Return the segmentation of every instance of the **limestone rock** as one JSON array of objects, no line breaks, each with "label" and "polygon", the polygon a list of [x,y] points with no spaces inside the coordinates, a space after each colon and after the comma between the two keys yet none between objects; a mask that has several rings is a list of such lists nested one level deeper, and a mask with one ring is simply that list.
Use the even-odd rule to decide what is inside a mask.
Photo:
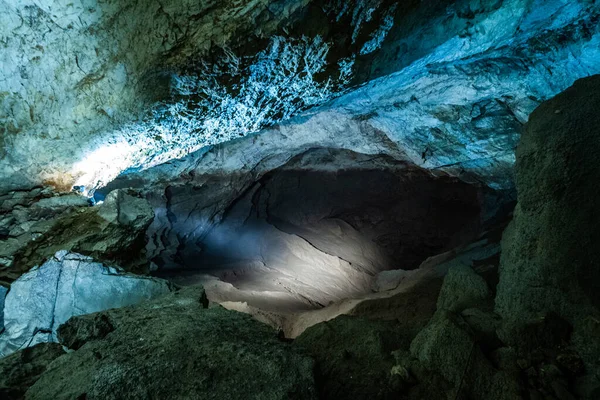
[{"label": "limestone rock", "polygon": [[464,369],[468,366],[476,345],[466,329],[464,323],[460,323],[456,316],[446,311],[438,311],[427,326],[416,336],[410,346],[410,353],[429,369],[440,373],[443,377],[454,385],[458,385],[462,378]]},{"label": "limestone rock", "polygon": [[4,358],[0,358],[0,396],[4,399],[21,399],[27,390],[39,377],[46,369],[51,362],[65,353],[61,345],[54,343],[42,343],[35,346],[24,349],[9,356]]},{"label": "limestone rock", "polygon": [[402,281],[414,272],[410,270],[400,270],[395,270],[383,271],[377,274],[377,276],[372,286],[372,291],[377,292],[392,290],[398,287]]},{"label": "limestone rock", "polygon": [[481,276],[474,272],[472,268],[459,262],[451,266],[444,280],[438,299],[437,305],[438,309],[444,309],[455,312],[459,312],[467,308],[473,307],[482,306],[484,302],[490,298],[490,291],[486,282]]},{"label": "limestone rock", "polygon": [[57,221],[66,215],[72,215],[75,210],[80,210],[89,208],[88,198],[74,194],[59,195],[48,188],[36,187],[31,190],[11,192],[0,196],[0,281],[7,284],[15,279],[35,264],[19,265],[18,256],[33,242],[49,232]]},{"label": "limestone rock", "polygon": [[106,314],[96,314],[92,317],[88,318],[71,318],[57,329],[57,337],[59,342],[70,349],[76,350],[89,341],[102,339],[108,334],[114,330],[114,327]]},{"label": "limestone rock", "polygon": [[416,268],[425,258],[457,246],[479,235],[482,225],[482,195],[487,189],[459,181],[442,173],[437,175],[386,156],[373,156],[335,148],[312,148],[287,161],[284,165],[269,171],[270,163],[251,173],[204,175],[199,172],[186,182],[174,183],[164,190],[160,184],[146,189],[158,215],[148,231],[150,238],[146,253],[158,266],[162,273],[185,268],[187,274],[213,274],[225,282],[251,293],[247,297],[234,299],[256,306],[252,292],[267,291],[281,300],[262,303],[266,308],[289,304],[288,308],[305,309],[321,307],[333,301],[360,296],[371,291],[374,275],[391,267],[406,269]]},{"label": "limestone rock", "polygon": [[17,350],[43,342],[56,341],[56,329],[73,315],[79,315],[132,304],[169,292],[171,287],[167,282],[159,279],[131,276],[96,262],[92,258],[61,250],[51,260],[27,273],[13,283],[5,301],[4,308],[5,330],[0,336],[0,354],[7,355]]},{"label": "limestone rock", "polygon": [[[146,261],[140,254],[146,242],[145,231],[154,218],[154,212],[146,200],[138,197],[135,192],[126,190],[118,190],[109,194],[103,204],[93,207],[88,207],[63,214],[57,218],[48,220],[45,231],[33,240],[26,241],[22,247],[14,253],[14,262],[6,269],[14,273],[23,272],[35,265],[40,264],[60,250],[71,250],[94,257],[99,260],[114,263],[131,271],[147,273]],[[77,194],[77,199],[86,199]]]},{"label": "limestone rock", "polygon": [[[522,0],[483,2],[410,2],[403,8],[390,1],[341,2],[253,0],[243,4],[236,1],[200,2],[185,0],[149,1],[140,5],[100,4],[90,8],[78,3],[61,6],[47,0],[14,4],[5,0],[0,33],[7,32],[2,64],[11,66],[0,75],[7,148],[1,164],[3,190],[44,181],[68,188],[79,178],[93,187],[106,170],[118,173],[130,167],[148,167],[157,159],[175,159],[198,147],[197,135],[183,140],[174,148],[165,147],[165,135],[145,135],[151,128],[128,124],[160,99],[170,106],[179,104],[168,96],[173,75],[215,57],[218,46],[231,46],[256,52],[262,39],[278,34],[293,38],[321,35],[331,46],[328,69],[333,79],[347,73],[353,84],[367,83],[326,105],[313,120],[313,111],[294,119],[282,135],[278,127],[264,131],[272,145],[263,154],[273,154],[277,148],[288,157],[295,155],[289,149],[298,145],[309,146],[323,139],[350,150],[360,151],[357,145],[376,134],[378,145],[392,152],[400,149],[410,160],[425,167],[444,169],[473,180],[473,175],[496,187],[511,186],[512,150],[530,110],[581,77],[598,72],[597,2]],[[357,133],[344,140],[331,133],[345,130]],[[210,123],[227,125],[233,121],[217,117]],[[239,155],[241,164],[254,164],[258,161]],[[45,25],[54,23],[61,28],[46,32]],[[139,166],[134,161],[141,153],[145,159]],[[208,108],[219,110],[218,100]],[[324,96],[316,104],[332,99]]]},{"label": "limestone rock", "polygon": [[5,299],[8,289],[3,286],[0,285],[0,332],[2,332],[4,328],[4,307]]},{"label": "limestone rock", "polygon": [[385,399],[399,394],[402,386],[393,380],[389,373],[395,364],[391,352],[401,347],[407,348],[411,339],[410,330],[394,321],[376,321],[358,317],[340,316],[330,321],[324,322],[311,327],[294,340],[293,345],[315,358],[316,364],[316,378],[319,383],[319,391],[321,398],[341,399]]},{"label": "limestone rock", "polygon": [[600,251],[596,243],[600,242],[600,215],[597,211],[597,189],[592,183],[600,180],[600,167],[597,160],[600,155],[600,114],[596,111],[600,100],[600,76],[593,76],[576,82],[572,87],[539,107],[532,115],[517,150],[516,176],[518,195],[518,202],[513,221],[502,238],[502,254],[496,308],[507,324],[505,341],[519,340],[519,335],[510,333],[512,324],[516,331],[528,322],[552,313],[572,324],[574,331],[585,330],[585,320],[589,317],[597,319],[600,312],[600,270],[596,266],[600,258]]},{"label": "limestone rock", "polygon": [[[317,399],[313,375],[313,360],[295,353],[289,344],[278,340],[276,331],[246,315],[218,307],[205,308],[203,288],[191,287],[147,303],[105,312],[115,329],[102,339],[89,341],[77,350],[57,360],[27,392],[27,399],[70,399],[84,396],[88,399],[157,398],[186,399],[193,398],[216,399],[238,399],[259,398],[271,400],[300,399]],[[77,319],[100,320],[94,315],[73,318],[67,324],[78,324]]]},{"label": "limestone rock", "polygon": [[150,204],[144,199],[133,196],[122,190],[117,190],[108,194],[102,204],[98,209],[98,215],[110,223],[124,226],[130,228],[135,232],[144,231],[152,221],[154,214]]},{"label": "limestone rock", "polygon": [[505,400],[521,398],[521,388],[516,374],[504,371],[499,371],[494,368],[482,351],[481,344],[477,342],[472,330],[459,316],[444,310],[438,310],[428,325],[415,338],[410,346],[410,353],[430,372],[440,375],[454,387],[448,393],[455,398],[472,398],[501,399]]}]

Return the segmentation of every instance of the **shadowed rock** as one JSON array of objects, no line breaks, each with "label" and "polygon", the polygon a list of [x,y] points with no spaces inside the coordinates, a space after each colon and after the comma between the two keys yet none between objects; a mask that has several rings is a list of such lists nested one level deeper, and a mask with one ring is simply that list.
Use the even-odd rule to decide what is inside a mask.
[{"label": "shadowed rock", "polygon": [[[82,336],[82,329],[61,329],[67,344],[88,341],[76,351],[68,354],[53,364],[27,393],[28,399],[132,399],[159,398],[182,399],[198,398],[207,399],[241,399],[259,398],[269,400],[316,399],[313,376],[313,360],[294,352],[289,344],[278,340],[276,331],[246,315],[216,307],[206,309],[206,299],[202,287],[190,287],[147,303],[109,311],[99,315],[106,315],[114,329],[103,337],[90,338],[87,332]],[[72,327],[105,322],[103,318],[93,315],[71,318],[67,325]]]},{"label": "shadowed rock", "polygon": [[61,345],[54,343],[42,343],[33,347],[25,349],[4,358],[0,358],[0,398],[14,400],[22,398],[26,391],[39,377],[46,369],[51,362],[65,353]]},{"label": "shadowed rock", "polygon": [[571,323],[574,329],[573,335],[588,363],[588,367],[600,372],[597,355],[600,351],[600,344],[589,331],[587,321],[598,320],[600,313],[600,268],[600,249],[597,244],[600,240],[600,219],[596,182],[600,181],[600,140],[600,114],[597,109],[600,104],[600,75],[578,81],[571,88],[543,104],[533,113],[517,150],[517,163],[516,170],[518,201],[514,217],[502,240],[502,254],[496,308],[507,322],[505,336],[507,341],[519,341],[519,335],[509,333],[551,313]]},{"label": "shadowed rock", "polygon": [[51,259],[41,266],[24,275],[12,284],[4,305],[5,330],[0,336],[0,355],[7,355],[15,351],[41,342],[56,341],[56,329],[72,316],[84,314],[137,303],[168,292],[172,289],[168,282],[160,279],[129,275],[96,262],[92,258],[61,250]]}]

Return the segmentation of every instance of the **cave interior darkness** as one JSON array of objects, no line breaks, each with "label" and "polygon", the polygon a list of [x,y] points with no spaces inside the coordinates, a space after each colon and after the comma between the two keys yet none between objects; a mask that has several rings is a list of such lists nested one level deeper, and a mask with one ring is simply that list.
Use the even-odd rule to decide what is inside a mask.
[{"label": "cave interior darkness", "polygon": [[594,400],[600,398],[600,319],[599,220],[593,183],[599,179],[600,3],[594,0],[155,0],[129,2],[122,0],[0,0],[0,398],[17,399],[387,399]]}]

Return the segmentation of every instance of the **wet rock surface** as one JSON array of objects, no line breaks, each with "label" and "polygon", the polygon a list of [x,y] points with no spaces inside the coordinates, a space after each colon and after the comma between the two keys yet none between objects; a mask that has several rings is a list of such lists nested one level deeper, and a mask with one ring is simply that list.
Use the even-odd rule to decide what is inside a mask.
[{"label": "wet rock surface", "polygon": [[65,343],[87,342],[77,350],[62,357],[52,364],[36,383],[27,392],[27,399],[67,399],[85,397],[89,399],[119,399],[125,396],[134,399],[152,397],[182,399],[186,398],[237,399],[259,398],[268,399],[316,399],[312,359],[294,352],[290,344],[277,340],[277,332],[245,315],[218,307],[206,308],[206,299],[202,288],[191,287],[145,304],[109,311],[104,314],[115,328],[101,337],[81,337],[81,327],[102,320],[96,315],[71,318],[62,330]]},{"label": "wet rock surface", "polygon": [[172,288],[168,282],[154,278],[133,276],[95,262],[92,258],[61,250],[49,261],[27,273],[13,283],[4,303],[4,330],[0,335],[0,355],[4,356],[23,348],[32,346],[41,342],[57,342],[56,329],[74,315],[79,315],[137,303],[169,292]]}]

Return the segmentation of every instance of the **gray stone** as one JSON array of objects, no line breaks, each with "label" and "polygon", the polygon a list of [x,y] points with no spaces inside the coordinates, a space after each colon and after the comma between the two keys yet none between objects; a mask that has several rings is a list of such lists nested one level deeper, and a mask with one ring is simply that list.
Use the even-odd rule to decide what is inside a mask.
[{"label": "gray stone", "polygon": [[27,390],[39,377],[46,369],[51,362],[65,353],[61,345],[54,343],[40,343],[39,345],[24,349],[9,356],[4,358],[0,358],[0,397],[4,399],[21,399]]},{"label": "gray stone", "polygon": [[482,306],[486,300],[490,300],[490,291],[486,282],[482,277],[475,273],[471,267],[458,262],[451,266],[444,280],[437,304],[438,309],[444,309],[455,312],[459,312],[467,308]]},{"label": "gray stone", "polygon": [[7,355],[17,350],[43,342],[56,341],[56,329],[72,316],[90,313],[111,308],[133,304],[169,292],[171,287],[165,280],[129,275],[95,262],[91,258],[61,250],[50,260],[14,281],[6,298],[4,310],[5,330],[0,337],[0,355]]},{"label": "gray stone", "polygon": [[[183,399],[196,398],[231,399],[236,400],[258,398],[268,400],[317,399],[313,375],[313,362],[311,358],[297,354],[288,343],[278,340],[276,331],[244,314],[226,310],[218,306],[207,309],[202,287],[190,287],[147,303],[104,312],[115,329],[101,338],[96,338],[54,362],[26,394],[27,399],[71,399],[84,397],[88,399],[157,398]],[[70,319],[66,325],[79,325],[81,320],[101,321],[93,314]],[[77,329],[69,329],[70,332],[82,332]]]},{"label": "gray stone", "polygon": [[148,201],[142,198],[132,196],[123,190],[115,190],[107,195],[103,203],[98,209],[98,215],[110,223],[119,225],[130,228],[137,232],[145,230],[151,222],[154,217],[154,212]]},{"label": "gray stone", "polygon": [[[180,184],[173,183],[165,191],[160,184],[152,188],[150,198],[158,215],[148,230],[149,239],[146,254],[164,270],[184,268],[188,274],[213,274],[225,282],[247,291],[246,297],[236,296],[235,300],[262,307],[302,309],[320,307],[331,302],[360,296],[371,291],[374,275],[391,267],[406,269],[416,268],[425,257],[451,249],[479,235],[482,223],[480,202],[483,189],[444,175],[435,177],[427,170],[399,162],[387,156],[372,156],[334,148],[318,148],[308,150],[260,178],[244,173],[205,175],[198,173],[193,180]],[[265,293],[278,298],[277,302],[265,298],[259,305],[255,293]],[[185,278],[176,282],[185,285]]]},{"label": "gray stone", "polygon": [[402,378],[403,371],[396,369],[395,374],[400,376],[401,382],[396,382],[389,374],[395,364],[391,352],[399,348],[407,348],[412,338],[412,327],[399,324],[394,321],[379,321],[347,316],[341,316],[332,320],[315,325],[309,328],[293,341],[293,346],[304,351],[316,360],[316,379],[319,384],[320,399],[366,399],[374,395],[378,398],[391,398],[399,395],[404,385],[409,379],[406,375]]},{"label": "gray stone", "polygon": [[597,345],[595,351],[591,351],[594,342],[589,335],[589,321],[598,320],[600,313],[600,269],[596,267],[600,259],[600,249],[597,245],[600,240],[600,215],[597,211],[597,191],[593,182],[600,181],[600,143],[597,139],[600,134],[600,114],[596,111],[600,100],[600,75],[576,81],[572,87],[539,107],[532,115],[517,149],[517,165],[516,170],[518,201],[513,221],[502,238],[502,251],[496,308],[505,321],[504,339],[508,342],[519,341],[519,335],[514,333],[530,321],[553,314],[571,323],[574,329],[573,336],[590,370],[599,371]]},{"label": "gray stone", "polygon": [[5,298],[8,291],[8,289],[1,285],[0,286],[0,332],[2,332],[4,328],[4,308]]},{"label": "gray stone", "polygon": [[472,329],[463,321],[461,317],[444,310],[438,310],[428,325],[415,338],[410,346],[410,353],[429,371],[440,375],[453,386],[451,398],[478,398],[510,400],[521,398],[518,375],[503,371],[498,371],[493,367],[484,354],[476,336],[472,336]]},{"label": "gray stone", "polygon": [[376,278],[372,286],[372,290],[376,292],[391,290],[395,289],[405,278],[411,275],[415,271],[411,270],[400,270],[395,270],[383,271],[377,274]]},{"label": "gray stone", "polygon": [[446,311],[438,311],[427,326],[415,337],[410,346],[410,353],[430,370],[436,371],[455,386],[459,384],[474,352],[476,345],[470,335],[465,328],[465,324],[452,314]]},{"label": "gray stone", "polygon": [[[146,273],[148,264],[141,254],[146,242],[145,231],[154,218],[154,213],[148,202],[133,191],[125,190],[118,190],[108,195],[105,203],[90,208],[85,197],[78,195],[48,197],[35,202],[15,218],[15,224],[20,223],[19,228],[27,227],[27,232],[15,237],[12,230],[7,239],[0,242],[0,256],[7,257],[7,265],[0,272],[0,277],[10,282],[35,265],[39,265],[60,250],[70,250],[93,257],[99,260],[116,264],[133,272]],[[72,199],[65,202],[64,198]]]}]

